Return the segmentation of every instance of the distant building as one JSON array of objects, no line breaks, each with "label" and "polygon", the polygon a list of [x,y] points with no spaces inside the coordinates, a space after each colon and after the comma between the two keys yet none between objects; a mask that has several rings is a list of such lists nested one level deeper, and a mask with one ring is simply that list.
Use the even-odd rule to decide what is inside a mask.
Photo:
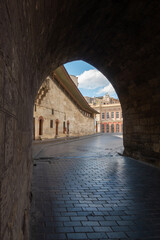
[{"label": "distant building", "polygon": [[[95,115],[97,112],[92,108],[90,106],[80,92],[77,87],[78,81],[77,77],[72,76],[72,79],[68,74],[64,66],[60,66],[44,81],[39,90],[36,98],[34,107],[33,132],[33,139],[41,139],[70,136],[76,136],[87,135],[95,133]],[[72,80],[74,78],[74,83]]]},{"label": "distant building", "polygon": [[86,101],[90,104],[92,104],[94,99],[95,98],[93,98],[86,96],[85,97]]},{"label": "distant building", "polygon": [[89,98],[91,97],[85,97],[86,101],[90,104],[90,106],[100,113],[96,115],[96,130],[97,132],[108,133],[122,133],[123,131],[123,118],[122,111],[120,103],[121,102],[117,99],[110,97],[108,93],[106,93],[105,96],[97,97]]}]

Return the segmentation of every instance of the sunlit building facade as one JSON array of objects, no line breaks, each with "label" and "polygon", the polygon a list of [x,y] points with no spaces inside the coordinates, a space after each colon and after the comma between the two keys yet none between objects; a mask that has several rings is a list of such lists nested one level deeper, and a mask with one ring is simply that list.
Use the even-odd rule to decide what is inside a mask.
[{"label": "sunlit building facade", "polygon": [[88,97],[85,97],[88,102],[92,108],[93,108],[101,114],[96,114],[96,130],[97,132],[108,133],[123,133],[123,118],[121,106],[120,101],[117,99],[110,97],[108,93],[104,95],[106,96],[100,97],[96,97],[92,98]]},{"label": "sunlit building facade", "polygon": [[36,97],[35,102],[33,114],[33,139],[37,140],[40,139],[47,139],[72,136],[80,136],[94,134],[95,132],[95,115],[97,112],[92,108],[90,106],[80,92],[77,87],[78,85],[78,81],[77,77],[69,75],[64,67],[65,66],[60,66],[51,74],[45,80],[41,86]]}]

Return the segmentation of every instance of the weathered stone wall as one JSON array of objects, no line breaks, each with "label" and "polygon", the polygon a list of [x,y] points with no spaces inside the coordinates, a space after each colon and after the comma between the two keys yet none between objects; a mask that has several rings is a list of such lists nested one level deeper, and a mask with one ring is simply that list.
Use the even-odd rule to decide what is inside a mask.
[{"label": "weathered stone wall", "polygon": [[27,20],[23,21],[23,25],[20,19],[24,17],[21,6],[17,6],[15,1],[1,1],[0,6],[0,120],[1,124],[0,125],[0,239],[5,240],[15,240],[28,239],[29,235],[28,227],[29,213],[29,207],[30,185],[32,170],[32,156],[31,152],[32,140],[31,136],[32,124],[33,98],[33,91],[29,79],[35,80],[33,69],[30,68],[28,59],[29,53],[28,44],[24,43],[25,39]]},{"label": "weathered stone wall", "polygon": [[[67,128],[67,121],[69,121],[69,136],[78,136],[87,135],[95,133],[94,118],[88,117],[84,115],[81,113],[79,108],[75,105],[55,82],[48,78],[49,80],[49,88],[50,88],[43,99],[40,104],[36,104],[36,112],[34,107],[35,129],[35,139],[39,139],[41,137],[42,139],[49,138],[54,138],[56,135],[56,120],[60,121],[59,122],[58,127],[58,137],[65,137],[67,133],[67,129],[64,134],[63,131],[63,122],[65,122],[65,127]],[[40,137],[39,135],[39,118],[42,116],[44,120],[43,123],[43,133]],[[53,128],[50,127],[50,120],[53,120]],[[54,110],[54,114],[52,114],[52,109]]]},{"label": "weathered stone wall", "polygon": [[30,178],[32,166],[31,151],[33,108],[34,99],[42,81],[50,72],[66,62],[79,59],[87,61],[99,69],[111,82],[116,90],[121,102],[124,118],[124,145],[126,154],[142,159],[159,163],[160,155],[160,93],[160,56],[159,52],[160,36],[160,2],[155,0],[111,1],[84,0],[80,1],[72,0],[68,1],[50,0],[27,0],[7,1],[1,0],[0,5],[0,117],[1,121],[0,128],[0,201],[0,240],[14,240],[27,238],[27,221],[29,201]]},{"label": "weathered stone wall", "polygon": [[30,184],[32,166],[31,157],[31,148],[32,142],[30,131],[31,131],[32,107],[32,99],[28,97],[22,98],[21,94],[25,96],[25,94],[22,90],[21,93],[17,83],[18,79],[15,80],[13,73],[8,63],[2,57],[0,66],[1,68],[0,80],[2,88],[0,90],[2,92],[0,106],[0,117],[1,121],[0,128],[0,186],[0,210],[1,226],[0,239],[24,239],[24,236],[28,235],[27,222],[29,218],[29,206]]}]

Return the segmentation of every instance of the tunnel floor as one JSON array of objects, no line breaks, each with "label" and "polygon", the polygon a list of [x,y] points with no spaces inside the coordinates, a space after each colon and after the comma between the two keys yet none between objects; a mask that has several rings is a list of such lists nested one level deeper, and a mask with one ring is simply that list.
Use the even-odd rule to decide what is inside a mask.
[{"label": "tunnel floor", "polygon": [[32,185],[31,227],[31,240],[53,240],[66,239],[70,240],[83,239],[99,240],[114,239],[160,239],[160,170],[156,168],[130,158],[124,157],[118,154],[122,151],[123,139],[114,135],[104,135],[76,140],[68,142],[56,144],[51,143],[37,145],[33,148],[34,158]]}]

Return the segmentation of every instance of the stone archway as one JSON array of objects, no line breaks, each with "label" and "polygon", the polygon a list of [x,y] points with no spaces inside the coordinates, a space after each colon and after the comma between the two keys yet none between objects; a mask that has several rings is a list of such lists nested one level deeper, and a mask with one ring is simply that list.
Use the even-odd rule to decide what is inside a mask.
[{"label": "stone archway", "polygon": [[103,73],[110,81],[114,87],[121,101],[124,118],[124,142],[125,154],[138,158],[159,163],[160,155],[160,133],[159,120],[160,110],[159,106],[160,98],[160,81],[159,72],[160,58],[159,49],[160,35],[159,14],[160,6],[159,1],[153,0],[137,1],[100,1],[94,0],[76,1],[42,0],[36,1],[32,0],[2,1],[0,5],[0,115],[1,122],[0,131],[0,153],[1,157],[0,182],[1,197],[0,202],[0,219],[4,218],[0,225],[0,239],[22,239],[27,238],[27,229],[32,161],[31,151],[33,118],[32,113],[35,96],[42,82],[49,72],[69,61],[81,59],[93,65]]}]

